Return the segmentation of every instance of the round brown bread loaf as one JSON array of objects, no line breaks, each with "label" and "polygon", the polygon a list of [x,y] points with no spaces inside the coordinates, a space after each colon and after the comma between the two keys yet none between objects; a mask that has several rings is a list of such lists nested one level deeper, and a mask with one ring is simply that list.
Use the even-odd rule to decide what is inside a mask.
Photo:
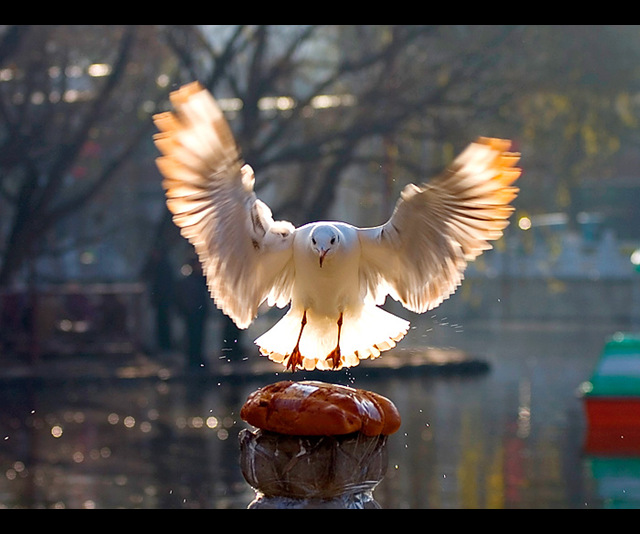
[{"label": "round brown bread loaf", "polygon": [[322,436],[341,435],[360,432],[368,436],[393,433],[400,427],[400,417],[398,411],[390,400],[373,392],[317,381],[282,381],[264,387],[250,394],[241,411],[241,417],[248,423],[260,429],[288,435],[311,436]]},{"label": "round brown bread loaf", "polygon": [[395,433],[399,428],[401,424],[401,417],[394,403],[389,399],[381,395],[371,391],[365,390],[357,390],[362,394],[370,398],[377,406],[379,410],[383,415],[383,426],[380,432],[381,434],[388,435]]}]

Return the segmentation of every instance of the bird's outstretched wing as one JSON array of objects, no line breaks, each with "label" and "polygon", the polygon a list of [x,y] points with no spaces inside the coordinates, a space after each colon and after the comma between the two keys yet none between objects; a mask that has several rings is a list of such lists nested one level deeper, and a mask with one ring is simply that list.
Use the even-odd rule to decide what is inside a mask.
[{"label": "bird's outstretched wing", "polygon": [[509,203],[517,196],[518,189],[512,185],[521,174],[516,166],[520,154],[509,152],[511,141],[481,137],[465,149],[441,176],[419,187],[410,183],[403,191],[392,216],[383,226],[359,230],[362,248],[361,281],[369,296],[381,304],[388,293],[411,311],[422,313],[438,306],[455,291],[461,282],[467,263],[492,246],[488,243],[501,237],[513,210]]},{"label": "bird's outstretched wing", "polygon": [[289,302],[293,276],[291,262],[294,227],[291,223],[273,220],[270,208],[256,197],[253,186],[254,178],[253,170],[243,163],[227,121],[212,95],[196,81],[172,93],[170,98],[175,111],[155,115],[154,120],[159,132],[155,137],[155,143],[163,156],[157,159],[158,168],[164,177],[163,186],[166,191],[168,209],[173,213],[173,219],[183,235],[194,245],[203,266],[210,292],[217,306],[241,328],[246,328],[253,320],[261,303],[267,299],[270,305],[284,306]]}]

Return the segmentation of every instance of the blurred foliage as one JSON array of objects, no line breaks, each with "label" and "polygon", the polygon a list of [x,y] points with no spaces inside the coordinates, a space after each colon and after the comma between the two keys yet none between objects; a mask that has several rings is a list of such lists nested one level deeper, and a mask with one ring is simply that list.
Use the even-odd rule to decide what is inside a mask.
[{"label": "blurred foliage", "polygon": [[635,26],[400,26],[396,25],[328,26],[55,25],[26,27],[4,25],[0,32],[0,287],[23,273],[29,258],[59,254],[95,241],[113,241],[138,273],[150,249],[176,235],[168,224],[153,158],[151,114],[167,108],[168,91],[197,78],[219,98],[242,104],[227,111],[246,159],[256,170],[259,190],[277,214],[298,224],[330,214],[346,180],[356,180],[362,191],[359,203],[370,208],[371,224],[388,215],[403,184],[427,180],[476,135],[510,137],[523,154],[520,207],[533,214],[557,210],[578,211],[575,190],[584,183],[629,176],[636,180],[640,31]]}]

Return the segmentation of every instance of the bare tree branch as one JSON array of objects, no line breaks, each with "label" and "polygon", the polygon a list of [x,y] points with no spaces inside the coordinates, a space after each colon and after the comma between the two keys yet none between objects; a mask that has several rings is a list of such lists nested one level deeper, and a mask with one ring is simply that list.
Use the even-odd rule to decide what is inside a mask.
[{"label": "bare tree branch", "polygon": [[[116,91],[125,81],[137,31],[135,26],[124,26],[109,73],[101,81],[97,90],[87,102],[67,103],[63,97],[68,86],[66,71],[70,55],[67,40],[49,41],[57,30],[55,25],[29,35],[31,47],[37,42],[43,47],[48,42],[56,42],[58,47],[56,55],[50,57],[45,53],[34,53],[38,48],[20,49],[19,69],[17,83],[5,84],[0,95],[0,112],[6,120],[0,131],[0,191],[4,202],[10,205],[11,222],[4,238],[2,262],[0,266],[0,285],[6,285],[26,258],[35,253],[35,243],[54,227],[56,222],[74,212],[91,200],[111,179],[150,132],[151,124],[148,120],[119,141],[119,147],[110,156],[106,156],[104,164],[96,175],[69,188],[69,177],[91,135],[105,118],[105,110],[110,104]],[[51,68],[61,73],[54,84]],[[56,90],[60,96],[55,101]]]},{"label": "bare tree branch", "polygon": [[57,158],[49,170],[47,184],[40,192],[34,203],[34,211],[41,211],[47,208],[61,184],[67,170],[73,163],[86,142],[89,131],[96,123],[100,117],[105,103],[110,97],[124,75],[135,35],[136,26],[127,26],[122,39],[117,57],[110,74],[95,98],[88,112],[82,117],[82,121],[69,142],[63,144],[59,149]]}]

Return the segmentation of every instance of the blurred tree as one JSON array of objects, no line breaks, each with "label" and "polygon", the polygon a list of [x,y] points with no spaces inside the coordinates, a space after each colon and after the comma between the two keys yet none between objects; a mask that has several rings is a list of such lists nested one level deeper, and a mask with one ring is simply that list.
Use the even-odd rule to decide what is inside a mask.
[{"label": "blurred tree", "polygon": [[[160,92],[155,80],[166,57],[158,48],[157,36],[153,26],[48,26],[0,26],[0,210],[2,217],[0,224],[0,287],[8,285],[27,259],[36,256],[48,248],[47,240],[59,222],[87,205],[121,169],[144,137],[151,134],[149,114],[142,112],[146,102],[158,100]],[[98,229],[80,232],[75,228],[71,235],[61,236],[54,245],[74,246],[74,238],[84,233],[94,239],[101,237]]]},{"label": "blurred tree", "polygon": [[[298,224],[330,215],[345,177],[358,176],[358,203],[367,203],[374,192],[384,199],[378,209],[372,209],[369,223],[383,222],[405,182],[426,180],[477,134],[513,137],[523,153],[527,184],[519,200],[533,212],[571,205],[571,189],[589,174],[616,173],[616,156],[633,144],[637,124],[638,32],[633,27],[349,25],[249,26],[0,26],[0,286],[7,285],[29,258],[53,249],[100,237],[109,223],[117,224],[125,192],[144,179],[158,184],[149,201],[161,206],[160,180],[154,168],[149,114],[166,107],[165,94],[185,81],[198,79],[223,101],[246,160],[257,170],[259,192],[277,214]],[[101,204],[103,225],[69,224],[70,216]],[[168,210],[152,238],[142,240],[149,246],[168,242]],[[122,187],[105,195],[116,179]],[[152,232],[138,223],[134,232]]]},{"label": "blurred tree", "polygon": [[[258,189],[271,184],[278,192],[278,199],[270,202],[273,211],[297,224],[326,217],[335,200],[337,188],[346,171],[353,166],[388,162],[388,156],[393,153],[394,165],[408,169],[413,180],[428,179],[434,161],[405,152],[393,152],[400,136],[411,137],[413,143],[446,138],[445,119],[429,122],[417,119],[452,113],[470,80],[497,66],[500,48],[509,38],[513,28],[501,26],[488,27],[486,31],[473,33],[470,46],[469,35],[455,27],[419,26],[262,26],[227,27],[175,26],[168,28],[169,42],[192,79],[198,79],[219,98],[233,98],[236,105],[230,117],[245,159],[256,169]],[[467,133],[457,145],[470,141]],[[386,175],[378,173],[378,178],[383,182]]]},{"label": "blurred tree", "polygon": [[629,166],[629,154],[636,154],[639,105],[635,95],[640,87],[640,33],[637,26],[536,25],[523,27],[520,32],[521,43],[516,54],[512,54],[512,72],[526,82],[517,95],[500,109],[520,131],[520,139],[527,163],[527,184],[533,184],[522,191],[522,200],[532,212],[567,211],[572,222],[583,207],[575,197],[574,192],[590,181],[600,182],[630,173],[635,176],[635,169]]}]

